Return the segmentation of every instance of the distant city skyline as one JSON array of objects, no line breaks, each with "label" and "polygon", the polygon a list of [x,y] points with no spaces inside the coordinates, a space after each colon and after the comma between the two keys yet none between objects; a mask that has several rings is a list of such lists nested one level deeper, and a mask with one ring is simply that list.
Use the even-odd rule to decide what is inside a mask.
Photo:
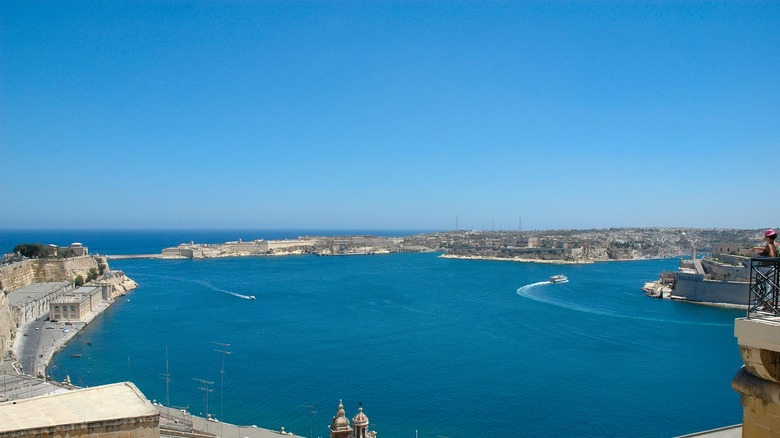
[{"label": "distant city skyline", "polygon": [[450,230],[459,229],[512,230],[530,230],[623,227],[760,228],[780,226],[776,173],[780,136],[780,2],[356,2],[0,2],[0,228],[100,228],[375,229]]}]

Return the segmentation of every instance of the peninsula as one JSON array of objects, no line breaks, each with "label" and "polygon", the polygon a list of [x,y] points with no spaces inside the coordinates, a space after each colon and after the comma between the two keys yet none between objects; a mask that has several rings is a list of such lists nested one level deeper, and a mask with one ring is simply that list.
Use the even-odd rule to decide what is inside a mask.
[{"label": "peninsula", "polygon": [[474,260],[492,260],[546,263],[590,263],[604,261],[668,258],[688,254],[692,251],[708,252],[717,244],[728,242],[749,246],[756,238],[757,230],[692,229],[686,228],[611,228],[594,230],[513,231],[453,231],[417,234],[403,237],[383,237],[368,235],[346,236],[304,236],[287,240],[242,240],[213,244],[191,242],[163,249],[159,255],[113,256],[108,258],[148,257],[161,258],[203,258],[253,256],[283,256],[309,254],[324,256],[371,255],[406,252],[441,252],[441,257]]}]

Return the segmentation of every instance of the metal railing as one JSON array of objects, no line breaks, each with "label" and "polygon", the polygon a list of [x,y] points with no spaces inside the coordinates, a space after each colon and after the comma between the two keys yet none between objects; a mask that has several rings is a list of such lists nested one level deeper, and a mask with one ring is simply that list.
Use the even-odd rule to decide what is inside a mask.
[{"label": "metal railing", "polygon": [[748,313],[747,317],[776,316],[780,315],[780,258],[760,257],[755,257],[751,259],[750,276],[750,284]]}]

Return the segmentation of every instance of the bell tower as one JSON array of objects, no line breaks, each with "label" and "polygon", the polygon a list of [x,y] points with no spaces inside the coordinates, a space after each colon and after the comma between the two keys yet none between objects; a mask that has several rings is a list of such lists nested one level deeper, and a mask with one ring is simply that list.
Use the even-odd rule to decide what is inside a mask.
[{"label": "bell tower", "polygon": [[354,429],[354,438],[368,438],[368,428],[369,420],[367,416],[363,413],[362,402],[360,408],[359,406],[359,411],[354,417],[352,421]]},{"label": "bell tower", "polygon": [[350,437],[352,430],[349,424],[349,421],[346,416],[343,405],[342,401],[340,399],[336,416],[333,417],[331,425],[329,426],[330,432],[330,438],[346,438]]}]

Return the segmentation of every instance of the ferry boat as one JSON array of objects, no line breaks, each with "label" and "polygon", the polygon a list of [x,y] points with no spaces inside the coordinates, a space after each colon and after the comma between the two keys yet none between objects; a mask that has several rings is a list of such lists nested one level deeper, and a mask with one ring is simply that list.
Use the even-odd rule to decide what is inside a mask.
[{"label": "ferry boat", "polygon": [[568,278],[564,275],[556,275],[552,276],[548,279],[549,283],[555,284],[558,283],[564,283],[568,282]]}]

